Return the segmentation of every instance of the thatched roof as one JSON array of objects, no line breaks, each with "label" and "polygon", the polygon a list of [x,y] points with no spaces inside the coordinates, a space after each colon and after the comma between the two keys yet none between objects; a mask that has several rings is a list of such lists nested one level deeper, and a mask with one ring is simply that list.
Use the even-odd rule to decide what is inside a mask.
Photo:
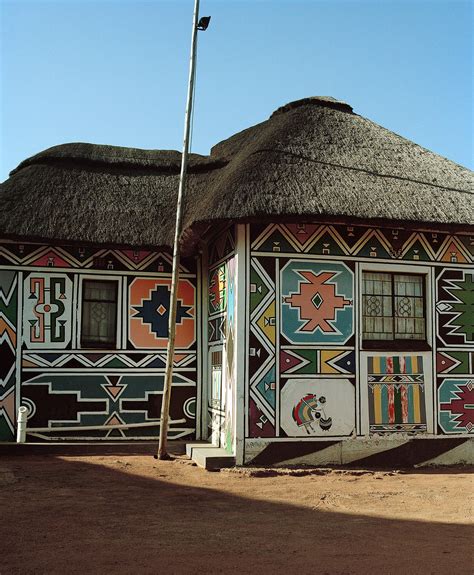
[{"label": "thatched roof", "polygon": [[[436,224],[474,225],[474,180],[472,172],[401,137],[354,113],[349,105],[330,98],[308,98],[287,105],[277,110],[268,120],[237,134],[215,146],[209,156],[191,155],[189,171],[189,187],[185,203],[184,227],[190,230],[200,222],[273,218],[302,216],[306,218],[339,217],[357,220],[377,219]],[[56,146],[23,161],[0,187],[0,236],[6,237],[101,243],[136,246],[171,245],[173,238],[175,207],[180,165],[180,152],[145,150],[77,143]]]}]

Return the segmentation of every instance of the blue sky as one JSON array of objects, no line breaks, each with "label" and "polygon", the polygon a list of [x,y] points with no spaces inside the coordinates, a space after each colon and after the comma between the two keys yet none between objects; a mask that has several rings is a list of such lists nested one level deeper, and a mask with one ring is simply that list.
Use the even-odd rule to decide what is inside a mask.
[{"label": "blue sky", "polygon": [[[313,95],[330,95],[352,104],[354,111],[456,162],[473,168],[472,131],[472,2],[456,0],[299,1],[295,0],[201,0],[201,15],[212,15],[211,27],[199,36],[199,53],[192,151],[207,154],[212,145],[236,132],[267,118],[274,109],[292,100]],[[65,142],[82,141],[145,148],[181,149],[188,69],[193,0],[160,1],[90,0],[45,2],[38,0],[1,0],[0,58],[1,74],[0,182],[21,160],[51,146]]]}]

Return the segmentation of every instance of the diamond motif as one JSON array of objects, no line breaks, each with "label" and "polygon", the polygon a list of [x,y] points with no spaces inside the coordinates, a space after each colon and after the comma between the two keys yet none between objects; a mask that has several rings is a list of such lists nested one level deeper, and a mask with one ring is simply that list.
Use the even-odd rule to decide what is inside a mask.
[{"label": "diamond motif", "polygon": [[312,301],[316,308],[319,309],[321,306],[323,302],[323,298],[321,296],[319,292],[318,291],[312,299]]},{"label": "diamond motif", "polygon": [[160,316],[162,316],[166,313],[166,309],[164,305],[160,304],[156,311],[157,311]]}]

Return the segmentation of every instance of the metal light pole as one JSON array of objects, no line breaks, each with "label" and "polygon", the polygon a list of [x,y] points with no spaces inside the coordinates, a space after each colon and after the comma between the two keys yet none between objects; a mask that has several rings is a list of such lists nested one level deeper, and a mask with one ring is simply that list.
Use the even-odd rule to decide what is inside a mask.
[{"label": "metal light pole", "polygon": [[173,260],[170,298],[167,355],[167,359],[163,394],[161,414],[161,421],[158,453],[157,457],[161,460],[169,459],[167,448],[167,438],[169,423],[169,411],[171,395],[176,329],[177,295],[179,280],[179,267],[180,263],[179,244],[182,229],[182,201],[186,186],[190,128],[192,112],[197,44],[197,30],[206,30],[211,17],[204,17],[199,21],[199,0],[195,0],[193,22],[188,90],[186,108],[183,147],[176,213],[176,220],[173,253]]}]

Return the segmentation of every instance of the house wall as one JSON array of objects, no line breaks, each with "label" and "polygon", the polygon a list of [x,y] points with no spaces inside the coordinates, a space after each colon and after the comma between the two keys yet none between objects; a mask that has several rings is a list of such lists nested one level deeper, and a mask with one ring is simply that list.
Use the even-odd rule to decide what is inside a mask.
[{"label": "house wall", "polygon": [[[50,246],[34,243],[1,242],[0,247],[0,441],[14,441],[17,411],[20,405],[28,407],[28,428],[49,428],[39,436],[50,439],[132,439],[156,437],[160,428],[147,426],[124,430],[111,429],[114,424],[145,424],[159,421],[165,370],[171,258],[170,253],[142,250],[114,250],[75,246]],[[176,352],[170,413],[172,420],[185,420],[170,427],[169,438],[193,438],[196,426],[196,391],[199,363],[199,345],[196,325],[200,318],[197,302],[196,260],[184,260],[181,267]],[[118,289],[117,343],[115,349],[82,349],[80,345],[82,285],[83,279],[103,279],[116,281]],[[59,431],[60,427],[102,426],[102,430]]]},{"label": "house wall", "polygon": [[[236,435],[235,431],[236,373],[235,359],[236,325],[236,268],[235,245],[235,225],[229,225],[218,231],[207,240],[208,262],[207,275],[208,279],[206,304],[208,317],[208,378],[203,383],[207,390],[207,435],[214,444],[225,448],[230,454],[235,452]],[[216,352],[221,355],[221,370],[217,369],[213,362]]]},{"label": "house wall", "polygon": [[[275,223],[247,225],[247,353],[244,463],[273,464],[291,463],[336,464],[357,462],[378,465],[389,463],[395,465],[473,461],[473,442],[468,439],[474,431],[474,235],[468,231],[451,234],[447,232],[310,223]],[[425,278],[428,350],[412,352],[410,344],[400,351],[389,344],[381,351],[362,349],[361,277],[364,270],[422,274]]]}]

